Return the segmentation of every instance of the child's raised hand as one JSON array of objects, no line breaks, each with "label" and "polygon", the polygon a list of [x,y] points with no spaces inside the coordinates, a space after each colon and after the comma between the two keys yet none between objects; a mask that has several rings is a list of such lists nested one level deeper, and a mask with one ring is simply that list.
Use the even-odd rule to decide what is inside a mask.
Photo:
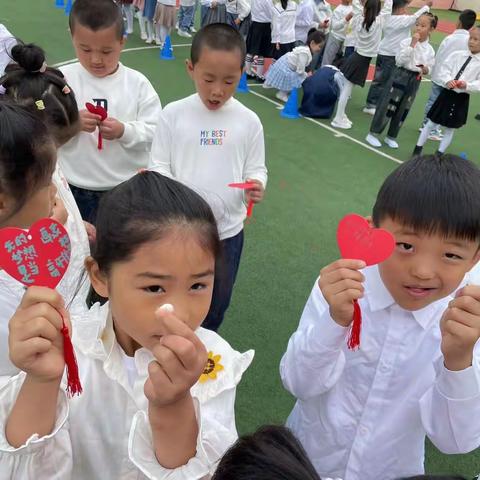
[{"label": "child's raised hand", "polygon": [[205,347],[195,333],[173,313],[172,308],[164,306],[156,311],[156,317],[159,324],[159,330],[165,332],[156,346],[151,350],[156,360],[150,363],[148,369],[149,375],[144,388],[145,394],[151,406],[160,408],[172,405],[186,397],[189,393],[191,387],[197,382],[205,367],[208,357]]},{"label": "child's raised hand", "polygon": [[29,287],[9,324],[9,353],[12,363],[18,368],[26,372],[31,378],[40,382],[46,382],[59,379],[62,377],[65,366],[63,347],[63,336],[61,332],[63,321],[60,311],[68,322],[68,314],[65,310],[63,299],[57,291],[44,287]]},{"label": "child's raised hand", "polygon": [[245,190],[245,195],[247,202],[259,203],[263,200],[264,194],[264,189],[263,185],[259,180],[253,179],[247,179],[246,182],[253,184],[251,188]]},{"label": "child's raised hand", "polygon": [[467,83],[465,81],[461,80],[457,80],[456,83],[456,88],[461,89],[466,89]]},{"label": "child's raised hand", "polygon": [[450,89],[458,88],[457,87],[457,82],[456,80],[452,80],[448,82],[447,82],[446,86]]},{"label": "child's raised hand", "polygon": [[350,12],[346,15],[345,20],[347,22],[349,22],[353,17],[353,12]]},{"label": "child's raised hand", "polygon": [[101,118],[100,115],[94,114],[85,109],[79,111],[80,120],[81,122],[82,130],[89,133],[93,133],[101,122]]},{"label": "child's raised hand", "polygon": [[319,287],[330,308],[330,314],[333,320],[341,326],[347,327],[352,323],[354,310],[353,301],[363,297],[364,289],[363,285],[364,277],[362,273],[358,271],[366,266],[365,262],[360,260],[340,259],[323,268],[320,273]]},{"label": "child's raised hand", "polygon": [[412,34],[411,45],[412,48],[416,46],[420,39],[420,37],[419,33]]},{"label": "child's raised hand", "polygon": [[103,138],[107,140],[113,140],[121,138],[123,136],[125,127],[123,123],[112,117],[108,117],[99,125],[99,129],[101,133]]},{"label": "child's raised hand", "polygon": [[469,285],[461,289],[453,300],[449,304],[442,317],[440,324],[442,336],[441,348],[444,358],[446,368],[453,371],[465,369],[472,365],[473,351],[474,345],[480,337],[480,286]]}]

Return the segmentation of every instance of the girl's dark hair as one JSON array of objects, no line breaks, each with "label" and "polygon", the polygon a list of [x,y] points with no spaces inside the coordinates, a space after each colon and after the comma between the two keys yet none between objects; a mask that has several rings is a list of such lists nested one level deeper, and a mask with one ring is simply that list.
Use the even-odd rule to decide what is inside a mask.
[{"label": "girl's dark hair", "polygon": [[317,29],[314,28],[309,30],[307,38],[307,46],[309,46],[312,41],[317,44],[323,44],[325,41],[325,34]]},{"label": "girl's dark hair", "polygon": [[381,4],[380,0],[366,0],[364,7],[364,19],[362,27],[369,31],[372,25],[380,13],[381,9]]},{"label": "girl's dark hair", "polygon": [[286,9],[288,5],[288,0],[281,0],[281,5],[284,11],[285,9],[286,11]]},{"label": "girl's dark hair", "polygon": [[[0,84],[6,89],[6,94],[16,102],[34,109],[47,125],[56,141],[57,145],[63,145],[80,131],[80,125],[78,109],[74,94],[68,85],[63,75],[59,70],[49,67],[42,73],[45,60],[45,54],[42,48],[36,45],[19,43],[12,48],[11,57],[17,63],[12,63],[7,66],[5,75],[0,80]],[[44,102],[39,105],[35,102]]]},{"label": "girl's dark hair", "polygon": [[31,195],[41,186],[47,183],[52,176],[56,161],[56,149],[53,139],[44,123],[28,109],[5,99],[0,102],[0,193],[6,194],[15,200],[15,207],[9,213],[7,218],[3,218],[2,223],[20,210]]},{"label": "girl's dark hair", "polygon": [[435,15],[430,12],[427,12],[423,14],[420,16],[424,16],[428,18],[429,18],[431,27],[432,29],[436,29],[438,22],[438,16]]},{"label": "girl's dark hair", "polygon": [[211,480],[320,480],[320,479],[302,446],[289,429],[282,426],[264,426],[251,435],[241,437],[236,442],[223,456]]},{"label": "girl's dark hair", "polygon": [[409,4],[409,0],[393,0],[392,11],[394,12],[400,9],[405,7]]},{"label": "girl's dark hair", "polygon": [[473,163],[454,155],[447,154],[440,156],[428,155],[415,157],[401,165],[387,177],[380,189],[373,210],[373,222],[377,227],[386,217],[412,228],[415,231],[430,234],[437,234],[476,241],[480,241],[480,169]]},{"label": "girl's dark hair", "polygon": [[220,242],[215,218],[207,202],[199,195],[181,183],[151,171],[144,171],[119,185],[102,197],[97,216],[97,225],[96,242],[91,255],[96,261],[101,271],[108,273],[113,263],[128,261],[139,247],[148,242],[160,239],[175,227],[190,228],[197,233],[201,245],[218,259],[220,254]]}]

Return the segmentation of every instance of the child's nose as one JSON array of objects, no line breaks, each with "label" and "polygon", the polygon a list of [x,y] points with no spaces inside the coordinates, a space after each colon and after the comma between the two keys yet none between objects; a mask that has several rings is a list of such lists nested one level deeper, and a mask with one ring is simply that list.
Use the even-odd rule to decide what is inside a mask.
[{"label": "child's nose", "polygon": [[427,280],[433,278],[435,274],[434,272],[435,270],[433,265],[427,262],[417,261],[412,264],[411,270],[411,274],[415,277],[422,280]]}]

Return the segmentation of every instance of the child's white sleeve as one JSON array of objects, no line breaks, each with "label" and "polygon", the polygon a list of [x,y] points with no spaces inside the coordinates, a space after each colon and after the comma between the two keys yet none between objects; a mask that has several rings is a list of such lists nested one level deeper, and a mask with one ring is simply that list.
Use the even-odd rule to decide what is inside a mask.
[{"label": "child's white sleeve", "polygon": [[172,153],[173,135],[171,127],[171,122],[168,116],[168,111],[164,110],[159,115],[153,140],[149,165],[149,169],[156,171],[161,174],[166,176],[173,177],[174,175],[171,162],[172,158]]},{"label": "child's white sleeve", "polygon": [[305,400],[319,395],[329,390],[336,384],[343,372],[346,359],[342,347],[346,345],[346,340],[348,329],[337,324],[330,316],[328,304],[324,298],[316,281],[302,314],[298,329],[291,337],[288,343],[287,350],[283,356],[280,365],[280,375],[285,388],[298,399]]},{"label": "child's white sleeve", "polygon": [[139,86],[139,96],[138,101],[137,116],[136,120],[132,121],[123,122],[125,130],[123,135],[118,141],[127,149],[134,149],[146,151],[150,151],[158,116],[161,111],[161,104],[158,95],[148,80],[147,80]]},{"label": "child's white sleeve", "polygon": [[363,16],[363,6],[360,1],[361,0],[353,0],[352,3],[353,13],[355,17],[359,16],[357,17]]},{"label": "child's white sleeve", "polygon": [[304,52],[301,52],[296,55],[296,73],[297,73],[305,78],[307,77],[306,71],[306,67],[310,64],[312,59],[311,54],[309,57],[308,53]]},{"label": "child's white sleeve", "polygon": [[280,42],[280,35],[279,26],[280,18],[276,8],[273,8],[272,20],[271,25],[271,33],[272,43],[275,44]]},{"label": "child's white sleeve", "polygon": [[395,60],[397,67],[402,67],[408,69],[410,66],[412,58],[414,54],[414,47],[411,46],[411,39],[406,39],[400,43],[398,52],[396,55]]},{"label": "child's white sleeve", "polygon": [[250,3],[246,0],[238,0],[237,4],[238,12],[238,18],[241,22],[242,21],[250,14],[251,8]]},{"label": "child's white sleeve", "polygon": [[385,0],[383,4],[383,6],[381,10],[380,15],[385,16],[390,16],[392,13],[393,0]]},{"label": "child's white sleeve", "polygon": [[263,126],[258,118],[256,118],[256,122],[252,123],[251,134],[249,140],[249,144],[247,147],[247,154],[243,173],[244,177],[244,180],[249,179],[255,179],[260,181],[265,189],[268,180],[267,169],[265,163],[265,150]]},{"label": "child's white sleeve", "polygon": [[11,447],[6,438],[5,429],[7,421],[25,377],[23,372],[18,375],[9,379],[0,390],[0,479],[40,480],[63,479],[71,478],[72,470],[72,451],[67,419],[69,411],[68,403],[65,392],[61,391],[58,398],[56,423],[51,434],[40,438],[37,434],[31,436],[24,445],[18,448]]},{"label": "child's white sleeve", "polygon": [[435,53],[433,49],[434,48],[432,48],[429,53],[425,61],[425,62],[424,66],[428,69],[427,74],[431,74],[433,68],[435,64]]},{"label": "child's white sleeve", "polygon": [[446,85],[449,81],[453,80],[458,70],[458,68],[454,73],[454,69],[456,62],[456,56],[457,58],[456,52],[451,53],[441,64],[437,66],[439,70],[438,71],[437,76],[440,81],[442,85],[440,86],[446,87]]},{"label": "child's white sleeve", "polygon": [[337,7],[333,12],[331,20],[331,31],[336,33],[339,35],[344,35],[347,22],[345,18],[346,17],[345,10]]},{"label": "child's white sleeve", "polygon": [[435,382],[420,400],[420,409],[422,423],[429,438],[440,451],[447,454],[456,454],[467,453],[479,447],[480,442],[480,414],[480,343],[478,341],[474,351],[473,366],[461,371],[448,371],[444,365],[443,356],[439,358],[435,365],[437,377]]}]

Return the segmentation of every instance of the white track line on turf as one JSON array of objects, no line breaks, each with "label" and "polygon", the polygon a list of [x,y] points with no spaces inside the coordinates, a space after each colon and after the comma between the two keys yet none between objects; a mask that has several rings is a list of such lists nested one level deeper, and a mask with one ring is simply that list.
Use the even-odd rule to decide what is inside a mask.
[{"label": "white track line on turf", "polygon": [[[404,162],[381,151],[346,134],[327,125],[322,123],[315,119],[307,117],[302,117],[302,118],[315,124],[325,129],[334,134],[335,137],[340,138],[345,138],[367,149],[396,163],[401,164]],[[263,99],[277,106],[283,107],[283,104],[275,101],[255,91],[251,90],[250,93]]]}]

